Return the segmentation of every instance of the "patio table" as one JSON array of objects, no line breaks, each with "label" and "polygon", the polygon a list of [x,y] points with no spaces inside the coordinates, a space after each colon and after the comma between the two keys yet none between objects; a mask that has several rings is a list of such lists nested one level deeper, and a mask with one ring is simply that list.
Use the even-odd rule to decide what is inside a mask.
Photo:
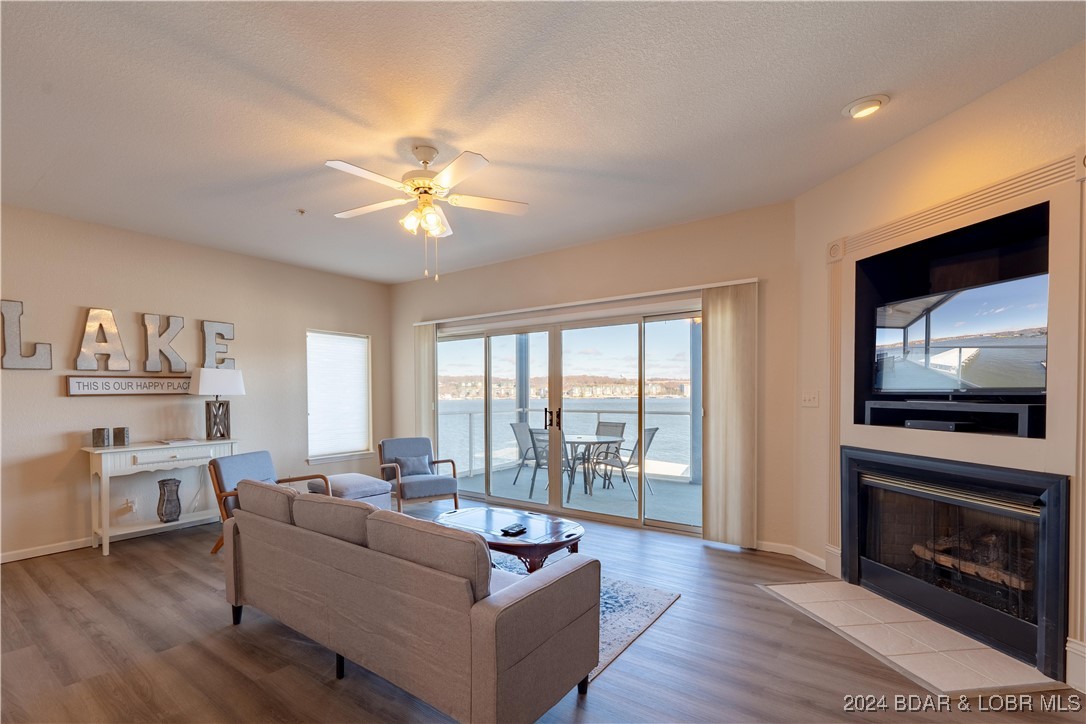
[{"label": "patio table", "polygon": [[[585,491],[589,496],[593,495],[593,480],[590,476],[591,466],[591,460],[596,450],[605,445],[614,444],[621,444],[625,437],[609,435],[581,434],[574,435],[565,435],[565,441],[570,450],[570,460],[574,462],[577,458],[577,449],[581,446],[584,450],[584,456],[581,464],[584,478]],[[570,469],[571,478],[567,494],[567,504],[570,500],[575,469]]]}]

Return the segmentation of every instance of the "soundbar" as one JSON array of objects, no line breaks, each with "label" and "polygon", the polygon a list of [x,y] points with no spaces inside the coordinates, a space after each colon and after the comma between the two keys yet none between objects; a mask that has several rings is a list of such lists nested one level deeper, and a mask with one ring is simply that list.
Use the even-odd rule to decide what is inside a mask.
[{"label": "soundbar", "polygon": [[945,421],[937,420],[921,420],[907,419],[905,422],[905,428],[953,432],[958,431],[967,431],[975,427],[974,423],[966,422]]}]

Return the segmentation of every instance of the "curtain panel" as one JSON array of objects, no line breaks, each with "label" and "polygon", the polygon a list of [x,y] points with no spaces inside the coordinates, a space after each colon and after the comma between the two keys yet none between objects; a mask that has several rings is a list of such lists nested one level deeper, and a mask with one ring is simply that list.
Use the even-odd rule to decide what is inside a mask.
[{"label": "curtain panel", "polygon": [[750,548],[757,546],[757,413],[758,283],[754,282],[706,289],[702,293],[703,339],[703,409],[703,539]]},{"label": "curtain panel", "polygon": [[428,438],[436,445],[435,433],[436,403],[436,324],[422,324],[414,327],[415,345],[415,390],[416,398],[415,421],[415,435]]}]

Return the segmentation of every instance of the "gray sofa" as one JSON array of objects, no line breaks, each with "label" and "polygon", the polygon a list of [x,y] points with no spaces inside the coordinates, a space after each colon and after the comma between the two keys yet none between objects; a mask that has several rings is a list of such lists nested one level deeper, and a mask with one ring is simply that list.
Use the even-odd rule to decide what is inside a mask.
[{"label": "gray sofa", "polygon": [[226,594],[238,625],[244,605],[251,605],[337,653],[337,675],[342,677],[344,657],[377,674],[458,720],[476,722],[534,721],[576,686],[581,694],[587,693],[587,676],[599,661],[600,566],[598,560],[576,553],[528,576],[517,576],[491,567],[490,553],[482,537],[355,501],[314,494],[299,494],[291,488],[244,481],[238,484],[238,510],[224,523]]}]

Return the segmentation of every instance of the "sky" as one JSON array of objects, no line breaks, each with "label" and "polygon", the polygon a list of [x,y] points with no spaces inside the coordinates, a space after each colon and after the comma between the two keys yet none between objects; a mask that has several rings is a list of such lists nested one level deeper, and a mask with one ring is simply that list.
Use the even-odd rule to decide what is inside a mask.
[{"label": "sky", "polygon": [[[638,367],[636,323],[562,330],[563,372],[568,375],[595,375],[636,380]],[[646,376],[650,378],[689,378],[691,320],[681,319],[646,323]],[[483,339],[443,341],[438,344],[438,372],[440,376],[479,375],[483,373]],[[492,373],[495,377],[513,377],[515,373],[515,334],[491,337]],[[548,332],[529,333],[529,363],[531,377],[545,376],[548,371],[547,356]]]},{"label": "sky", "polygon": [[[932,339],[1018,330],[1035,327],[1048,327],[1048,274],[1034,276],[980,287],[961,292],[932,313]],[[878,334],[879,344],[901,341],[901,332],[896,330],[887,330]],[[916,339],[916,335],[910,334],[910,339]]]}]

